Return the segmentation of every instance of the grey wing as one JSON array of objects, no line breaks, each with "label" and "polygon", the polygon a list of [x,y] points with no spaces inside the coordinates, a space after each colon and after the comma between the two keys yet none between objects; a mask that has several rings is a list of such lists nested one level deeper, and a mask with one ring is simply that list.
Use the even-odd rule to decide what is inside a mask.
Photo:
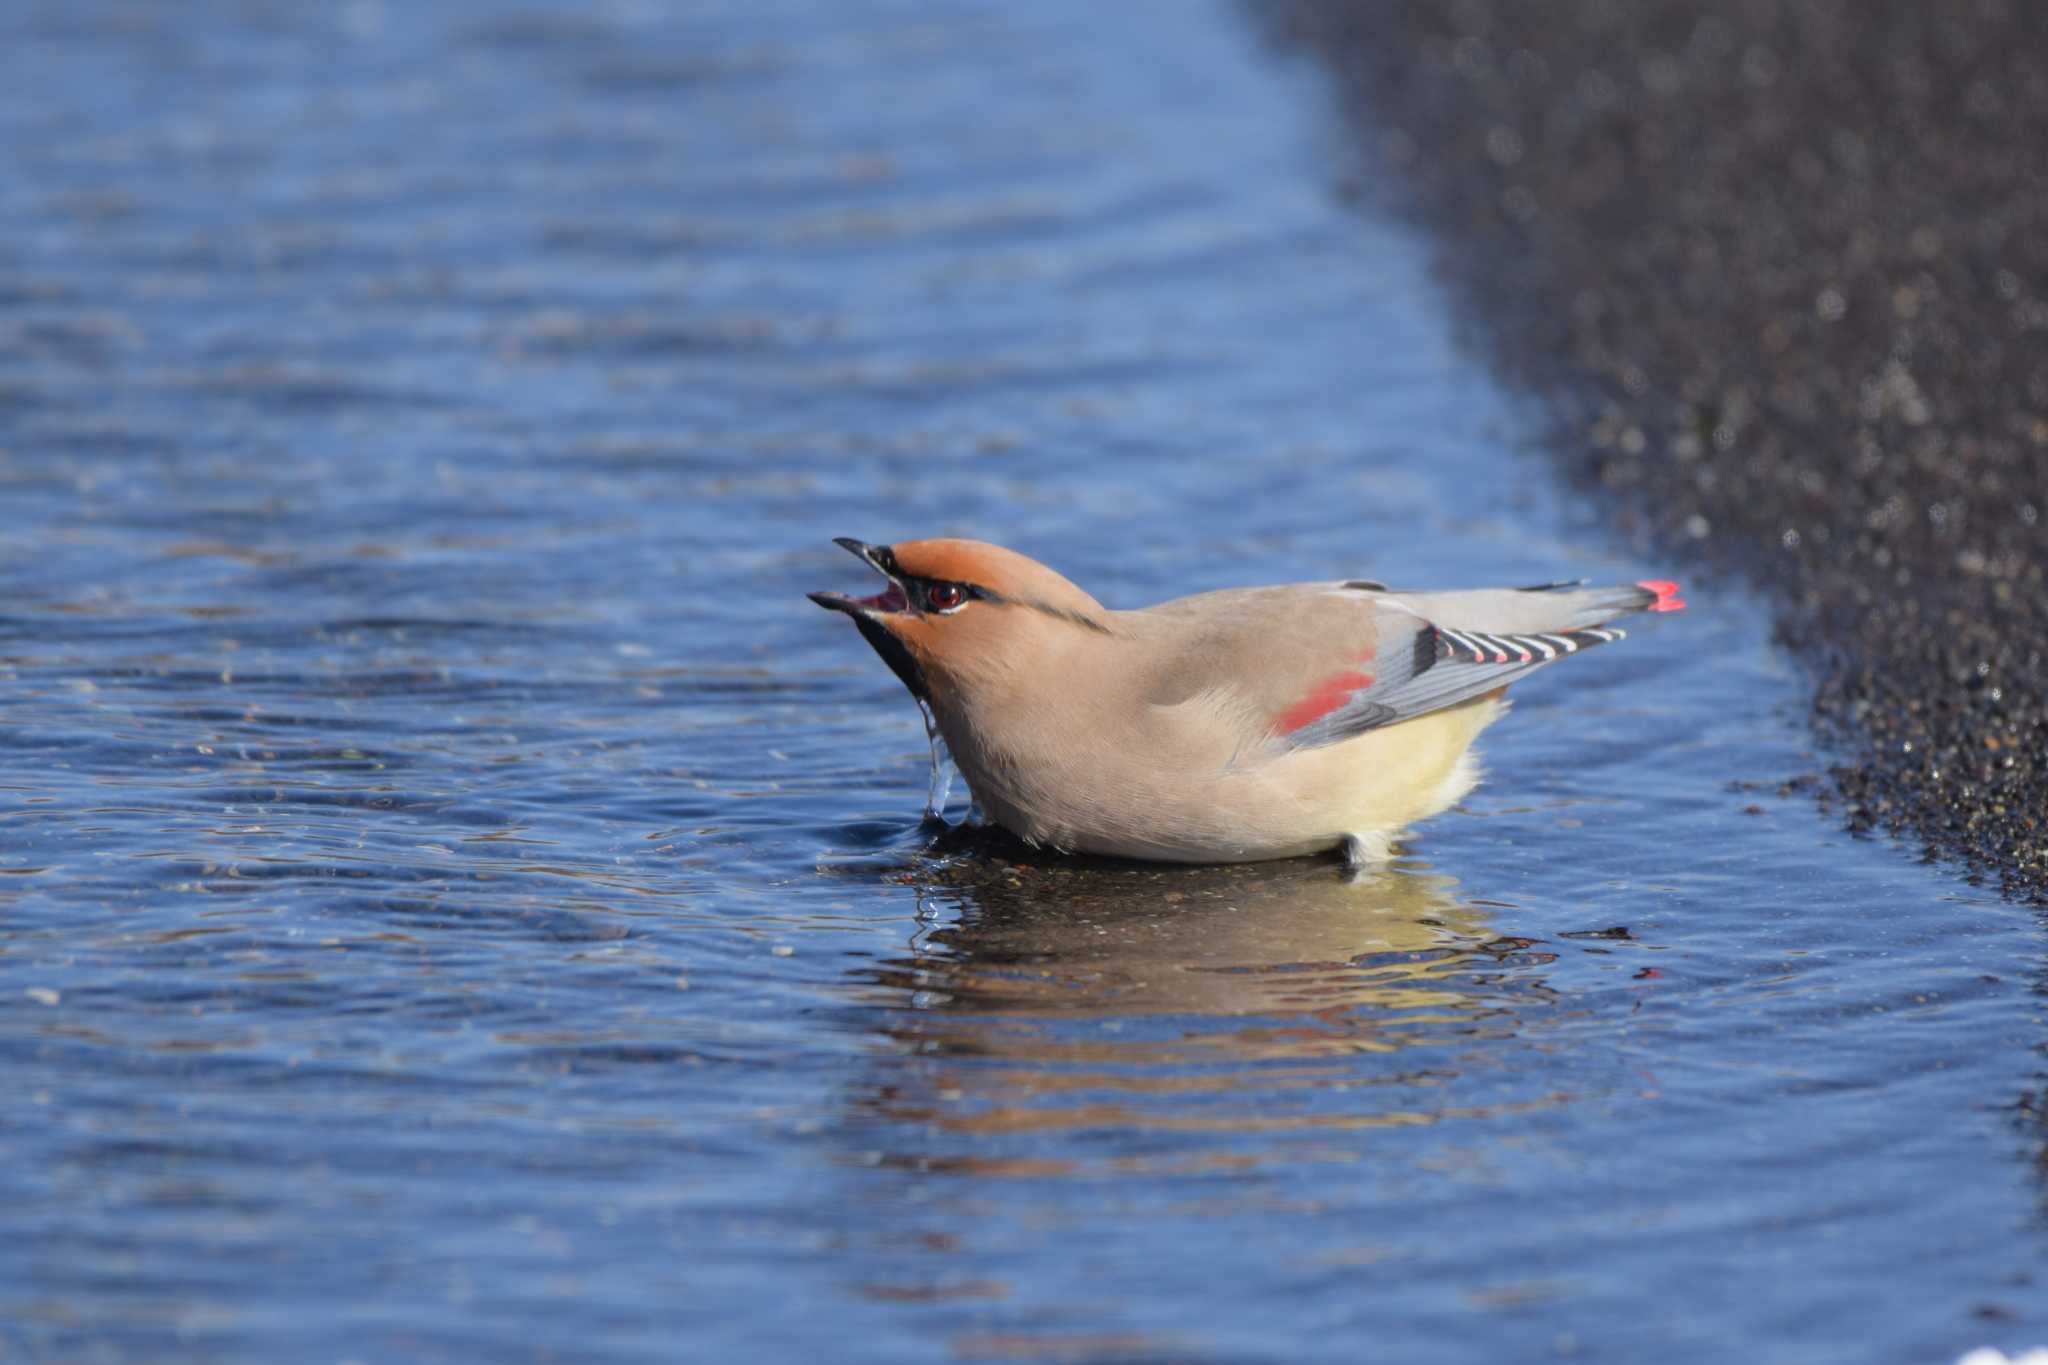
[{"label": "grey wing", "polygon": [[[1337,743],[1365,732],[1460,704],[1501,687],[1557,659],[1624,637],[1623,629],[1592,623],[1551,631],[1485,631],[1453,628],[1425,618],[1408,603],[1389,600],[1382,608],[1372,681],[1332,710],[1279,737],[1289,749]],[[1629,595],[1609,598],[1605,617],[1640,608],[1652,595],[1629,590]],[[1458,594],[1431,594],[1431,605],[1449,604]],[[1580,603],[1580,609],[1565,618],[1583,620],[1588,614]]]}]

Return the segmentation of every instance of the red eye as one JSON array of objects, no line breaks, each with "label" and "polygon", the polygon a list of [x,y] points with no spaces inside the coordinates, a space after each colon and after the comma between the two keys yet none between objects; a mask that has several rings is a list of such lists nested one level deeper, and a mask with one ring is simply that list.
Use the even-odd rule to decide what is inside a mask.
[{"label": "red eye", "polygon": [[933,610],[948,611],[961,605],[965,599],[965,593],[958,585],[947,583],[939,583],[931,586],[927,593],[927,599]]}]

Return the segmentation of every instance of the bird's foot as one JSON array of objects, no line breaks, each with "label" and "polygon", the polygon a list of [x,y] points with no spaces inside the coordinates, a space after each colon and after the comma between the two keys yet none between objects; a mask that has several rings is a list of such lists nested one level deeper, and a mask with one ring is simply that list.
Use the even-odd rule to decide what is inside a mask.
[{"label": "bird's foot", "polygon": [[1341,851],[1347,867],[1354,870],[1376,867],[1385,862],[1389,856],[1391,840],[1383,831],[1367,834],[1347,834],[1341,845]]}]

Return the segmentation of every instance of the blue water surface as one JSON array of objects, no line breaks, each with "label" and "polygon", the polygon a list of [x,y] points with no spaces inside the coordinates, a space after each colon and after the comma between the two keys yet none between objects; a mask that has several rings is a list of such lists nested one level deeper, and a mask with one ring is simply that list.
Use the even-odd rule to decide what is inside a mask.
[{"label": "blue water surface", "polygon": [[1321,861],[1202,870],[1076,864],[921,824],[928,758],[915,709],[854,633],[802,593],[868,586],[829,538],[970,533],[1018,546],[1122,607],[1220,585],[1361,574],[1427,587],[1637,577],[1671,567],[1624,545],[1530,448],[1541,421],[1454,341],[1425,240],[1335,195],[1343,138],[1312,72],[1265,51],[1247,14],[1220,2],[391,4],[21,2],[0,17],[0,837],[0,1357],[36,1360],[1927,1361],[2047,1339],[2036,1155],[2011,1109],[2039,1072],[2041,925],[1904,848],[1847,837],[1815,803],[1802,680],[1769,644],[1766,612],[1725,583],[1616,646],[1533,678],[1484,744],[1490,783],[1359,883]]}]

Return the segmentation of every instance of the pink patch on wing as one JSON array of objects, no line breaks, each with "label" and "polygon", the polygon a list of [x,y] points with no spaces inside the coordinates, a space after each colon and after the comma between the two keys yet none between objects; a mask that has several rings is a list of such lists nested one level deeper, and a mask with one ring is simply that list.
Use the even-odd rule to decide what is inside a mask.
[{"label": "pink patch on wing", "polygon": [[1374,680],[1373,674],[1358,672],[1344,672],[1332,676],[1319,683],[1303,698],[1277,715],[1273,722],[1276,733],[1285,734],[1300,730],[1343,706],[1355,692],[1370,686]]},{"label": "pink patch on wing", "polygon": [[1677,595],[1683,590],[1677,582],[1659,580],[1640,581],[1635,585],[1655,594],[1656,600],[1645,609],[1652,612],[1666,612],[1684,609],[1687,604]]}]

